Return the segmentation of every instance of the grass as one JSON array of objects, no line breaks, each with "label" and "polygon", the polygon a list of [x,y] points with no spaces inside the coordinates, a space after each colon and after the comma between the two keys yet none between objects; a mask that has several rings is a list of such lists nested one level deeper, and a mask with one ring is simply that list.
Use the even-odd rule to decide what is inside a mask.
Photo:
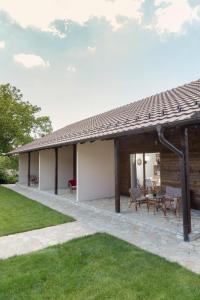
[{"label": "grass", "polygon": [[57,212],[37,202],[27,198],[11,190],[4,187],[0,186],[0,236],[6,235],[14,233],[22,232],[31,230],[45,227],[64,223],[73,221],[74,219],[70,217]]},{"label": "grass", "polygon": [[189,271],[174,263],[171,263],[162,258],[144,251],[121,240],[105,234],[97,234],[77,239],[61,245],[50,247],[40,251],[27,255],[11,258],[4,261],[0,261],[0,299],[18,300],[42,300],[46,299],[55,300],[85,300],[96,299],[101,300],[105,299],[126,300],[130,299],[145,300],[165,300],[191,300],[200,299],[200,276]]}]

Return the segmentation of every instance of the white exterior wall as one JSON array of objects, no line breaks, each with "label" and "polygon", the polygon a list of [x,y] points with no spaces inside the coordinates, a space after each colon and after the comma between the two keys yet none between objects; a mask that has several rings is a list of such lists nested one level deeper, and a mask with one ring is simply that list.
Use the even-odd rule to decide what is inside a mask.
[{"label": "white exterior wall", "polygon": [[114,141],[98,141],[93,143],[79,144],[77,146],[77,201],[107,198],[113,197],[115,193],[114,154]]},{"label": "white exterior wall", "polygon": [[28,185],[28,154],[26,153],[24,153],[19,155],[19,183],[23,185]]},{"label": "white exterior wall", "polygon": [[48,150],[43,150],[39,152],[39,189],[42,190],[54,190],[55,182],[55,151],[54,149],[50,149]]},{"label": "white exterior wall", "polygon": [[35,152],[31,152],[30,155],[30,175],[33,175],[38,177],[39,175],[39,152],[37,151]]},{"label": "white exterior wall", "polygon": [[58,188],[61,189],[66,189],[67,187],[68,180],[73,179],[73,147],[71,146],[67,146],[69,147],[65,147],[58,149]]}]

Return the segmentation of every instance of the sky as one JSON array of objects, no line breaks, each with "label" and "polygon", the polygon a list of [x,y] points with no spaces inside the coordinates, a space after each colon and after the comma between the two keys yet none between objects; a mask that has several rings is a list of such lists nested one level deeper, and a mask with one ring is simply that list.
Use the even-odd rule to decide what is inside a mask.
[{"label": "sky", "polygon": [[21,90],[25,100],[41,107],[43,115],[49,115],[55,130],[68,124],[105,111],[200,78],[200,0],[41,0],[0,0],[0,84],[10,83]]}]

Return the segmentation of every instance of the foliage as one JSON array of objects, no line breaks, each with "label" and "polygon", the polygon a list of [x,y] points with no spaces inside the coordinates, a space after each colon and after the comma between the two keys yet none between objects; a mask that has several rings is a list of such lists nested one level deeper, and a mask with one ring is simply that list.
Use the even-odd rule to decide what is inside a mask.
[{"label": "foliage", "polygon": [[47,134],[51,132],[52,128],[50,119],[46,116],[39,116],[38,114],[41,110],[38,106],[22,101],[23,96],[20,90],[15,87],[8,84],[0,85],[0,145],[0,153],[6,153],[17,147],[27,143],[31,141],[35,138],[37,138]]},{"label": "foliage", "polygon": [[18,176],[16,175],[12,175],[6,174],[4,170],[0,169],[0,184],[13,184],[17,182],[18,180]]},{"label": "foliage", "polygon": [[0,184],[13,184],[17,182],[18,180],[17,169],[18,171],[18,157],[12,157],[4,156],[0,156]]},{"label": "foliage", "polygon": [[76,239],[61,245],[54,246],[28,255],[20,256],[5,260],[0,262],[0,299],[13,299],[18,300],[27,299],[31,300],[35,299],[40,300],[46,299],[53,300],[62,300],[66,299],[73,300],[93,299],[102,300],[106,299],[125,300],[200,300],[200,276],[185,269],[177,264],[169,262],[162,258],[144,251],[121,240],[105,234],[97,234],[92,236]]},{"label": "foliage", "polygon": [[18,157],[1,156],[0,156],[0,169],[7,170],[18,170]]},{"label": "foliage", "polygon": [[0,184],[5,184],[7,180],[6,175],[4,171],[4,169],[3,171],[0,167]]},{"label": "foliage", "polygon": [[0,186],[0,236],[6,235],[14,233],[27,231],[31,230],[65,223],[70,222],[75,220],[68,216],[55,211],[54,210],[34,201],[23,196],[11,190],[4,187]]}]

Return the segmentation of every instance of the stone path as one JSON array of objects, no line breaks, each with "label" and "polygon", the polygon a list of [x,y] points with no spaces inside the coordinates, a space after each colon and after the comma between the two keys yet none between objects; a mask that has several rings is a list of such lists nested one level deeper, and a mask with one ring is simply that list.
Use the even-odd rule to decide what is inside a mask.
[{"label": "stone path", "polygon": [[15,234],[3,237],[0,237],[0,259],[5,259],[14,256],[29,253],[35,251],[54,245],[66,242],[72,239],[84,236],[95,233],[96,231],[90,230],[83,226],[79,222],[75,222],[67,223],[55,226],[48,227],[36,230]]},{"label": "stone path", "polygon": [[195,272],[200,273],[200,261],[199,257],[200,251],[200,239],[189,243],[184,242],[169,232],[162,232],[162,230],[156,230],[150,227],[142,225],[137,221],[134,225],[134,221],[129,223],[127,219],[123,217],[123,214],[117,214],[113,212],[106,211],[102,209],[93,207],[87,203],[81,202],[76,202],[70,198],[68,199],[45,192],[38,191],[33,189],[16,185],[9,185],[10,188],[26,196],[65,214],[72,216],[77,220],[81,228],[85,228],[86,232],[106,232],[148,251],[161,256],[170,261],[177,262],[183,266]]}]

